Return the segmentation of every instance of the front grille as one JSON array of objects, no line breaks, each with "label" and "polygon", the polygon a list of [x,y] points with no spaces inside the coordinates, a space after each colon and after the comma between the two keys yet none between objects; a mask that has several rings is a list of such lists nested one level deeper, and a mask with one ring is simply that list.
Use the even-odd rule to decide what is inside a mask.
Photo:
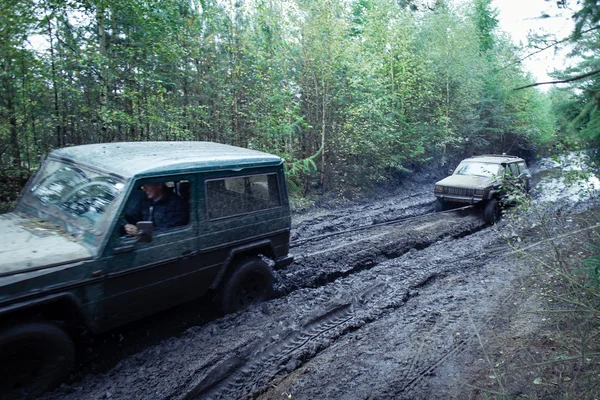
[{"label": "front grille", "polygon": [[444,187],[443,192],[445,194],[453,195],[466,196],[473,196],[475,192],[475,189],[462,188],[448,187]]}]

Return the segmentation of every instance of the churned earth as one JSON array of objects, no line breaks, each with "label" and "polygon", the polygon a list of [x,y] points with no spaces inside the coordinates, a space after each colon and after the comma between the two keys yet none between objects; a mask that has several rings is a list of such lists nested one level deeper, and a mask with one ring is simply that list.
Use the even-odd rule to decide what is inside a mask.
[{"label": "churned earth", "polygon": [[[535,243],[538,238],[535,229],[537,215],[520,216],[519,230],[509,217],[492,227],[483,224],[480,208],[435,213],[431,184],[413,184],[385,197],[337,207],[315,209],[294,215],[292,246],[295,262],[277,273],[274,299],[239,313],[218,317],[210,314],[204,301],[195,302],[126,327],[86,343],[78,371],[57,390],[43,397],[47,399],[132,399],[249,399],[383,399],[464,398],[472,393],[472,380],[486,370],[486,379],[495,380],[486,347],[488,337],[504,330],[535,332],[541,318],[504,318],[531,297],[522,277],[530,270],[530,263],[519,255],[514,243]],[[594,181],[583,196],[564,198],[569,192],[559,187],[561,166],[546,160],[535,165],[534,204],[555,196],[545,212],[576,213],[591,207],[595,186]],[[545,243],[536,247],[547,252]]]}]

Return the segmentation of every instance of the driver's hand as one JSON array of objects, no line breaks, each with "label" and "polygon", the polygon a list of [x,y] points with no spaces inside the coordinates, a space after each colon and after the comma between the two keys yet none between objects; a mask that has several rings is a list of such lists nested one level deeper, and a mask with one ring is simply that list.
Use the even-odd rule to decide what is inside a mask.
[{"label": "driver's hand", "polygon": [[137,235],[138,233],[138,228],[134,225],[130,224],[126,224],[124,227],[125,231],[128,235]]}]

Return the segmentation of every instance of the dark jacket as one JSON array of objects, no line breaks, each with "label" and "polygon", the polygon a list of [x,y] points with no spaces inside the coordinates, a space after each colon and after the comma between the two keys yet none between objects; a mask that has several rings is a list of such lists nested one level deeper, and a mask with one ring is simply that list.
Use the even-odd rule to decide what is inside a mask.
[{"label": "dark jacket", "polygon": [[156,231],[164,230],[179,226],[187,225],[189,218],[189,211],[188,206],[185,200],[173,193],[166,191],[161,199],[155,202],[145,197],[138,202],[132,209],[128,211],[125,217],[126,223],[135,224],[140,221],[153,221]]}]

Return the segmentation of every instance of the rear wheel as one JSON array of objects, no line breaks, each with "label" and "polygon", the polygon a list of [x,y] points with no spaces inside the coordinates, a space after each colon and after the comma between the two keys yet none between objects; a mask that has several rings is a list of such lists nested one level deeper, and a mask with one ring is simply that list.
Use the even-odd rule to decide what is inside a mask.
[{"label": "rear wheel", "polygon": [[485,203],[484,210],[484,219],[487,224],[493,225],[499,220],[500,214],[500,208],[498,200],[496,198],[492,198]]},{"label": "rear wheel", "polygon": [[75,356],[74,346],[72,340],[64,330],[54,324],[43,322],[16,325],[0,331],[0,392],[8,399],[34,398],[58,385],[66,376],[73,365]]},{"label": "rear wheel", "polygon": [[257,304],[269,298],[272,292],[274,278],[271,269],[265,262],[258,258],[253,258],[246,259],[237,265],[224,283],[219,296],[221,311],[226,314],[242,310],[253,304]]}]

